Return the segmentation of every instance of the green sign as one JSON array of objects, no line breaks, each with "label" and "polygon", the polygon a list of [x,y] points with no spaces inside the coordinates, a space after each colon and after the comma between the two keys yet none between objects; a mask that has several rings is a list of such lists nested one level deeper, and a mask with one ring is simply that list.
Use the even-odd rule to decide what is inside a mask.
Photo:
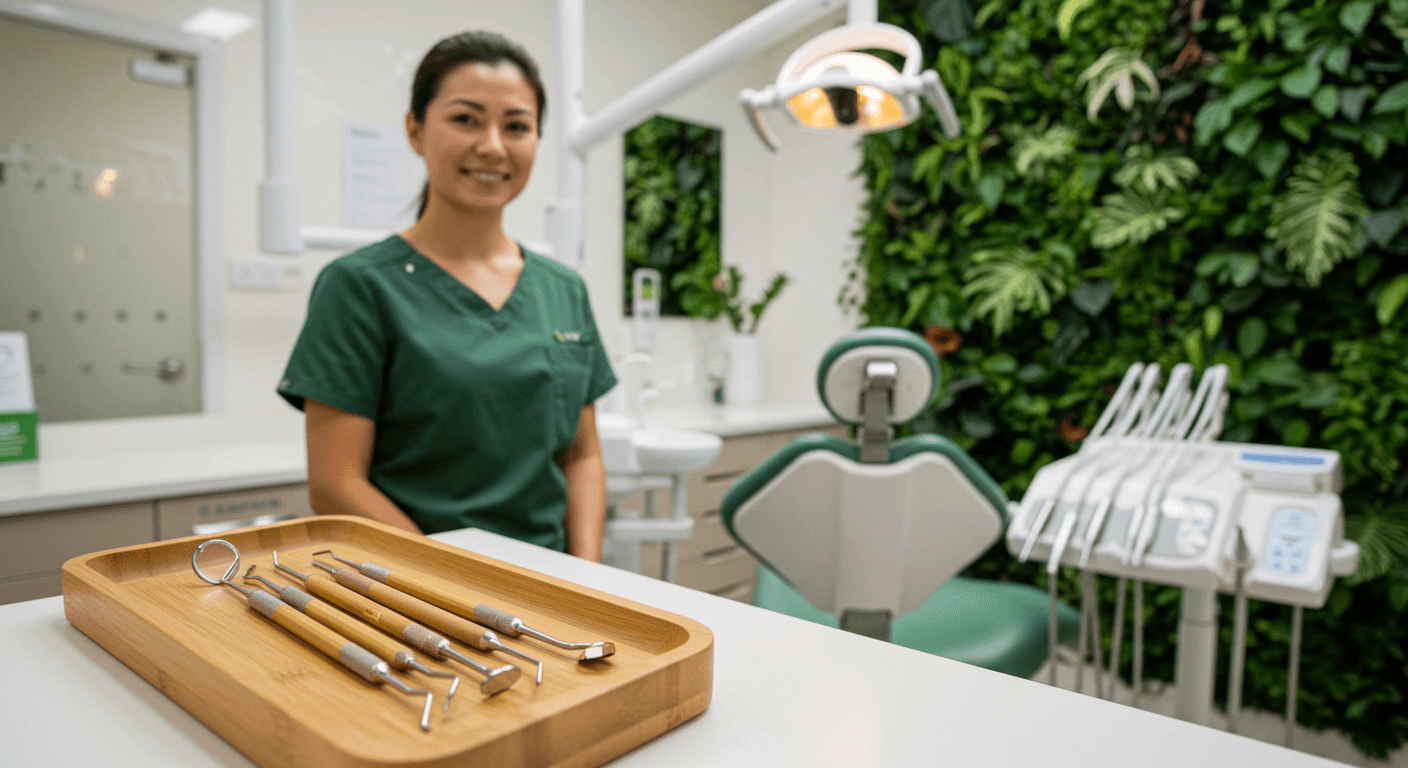
[{"label": "green sign", "polygon": [[21,413],[0,414],[0,463],[37,460],[38,456],[38,437],[37,432],[38,414],[35,410]]}]

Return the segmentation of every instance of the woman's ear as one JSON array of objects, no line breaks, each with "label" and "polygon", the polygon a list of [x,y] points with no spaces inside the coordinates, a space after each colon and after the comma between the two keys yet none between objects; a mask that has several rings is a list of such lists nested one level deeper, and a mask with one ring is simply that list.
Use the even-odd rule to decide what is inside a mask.
[{"label": "woman's ear", "polygon": [[415,153],[419,156],[424,157],[421,141],[421,132],[424,124],[416,120],[413,113],[407,112],[405,119],[406,132],[409,144]]}]

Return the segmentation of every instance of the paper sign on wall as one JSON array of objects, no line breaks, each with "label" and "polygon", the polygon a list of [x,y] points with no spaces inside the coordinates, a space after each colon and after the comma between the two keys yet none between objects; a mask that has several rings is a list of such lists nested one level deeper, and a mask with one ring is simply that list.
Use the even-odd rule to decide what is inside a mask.
[{"label": "paper sign on wall", "polygon": [[0,332],[0,462],[31,460],[37,458],[37,421],[26,335],[21,332]]},{"label": "paper sign on wall", "polygon": [[362,121],[347,121],[344,125],[344,194],[342,219],[344,226],[383,230],[402,229],[415,221],[415,203],[424,174],[423,164],[410,148],[403,126]]}]

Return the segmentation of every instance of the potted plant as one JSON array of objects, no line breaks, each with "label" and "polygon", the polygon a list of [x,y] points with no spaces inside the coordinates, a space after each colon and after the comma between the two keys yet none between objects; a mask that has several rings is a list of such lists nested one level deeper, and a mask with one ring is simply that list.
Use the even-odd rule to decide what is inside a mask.
[{"label": "potted plant", "polygon": [[734,333],[731,343],[730,365],[727,390],[729,403],[750,404],[758,401],[761,396],[758,342],[755,334],[762,315],[788,282],[788,276],[782,273],[775,274],[759,300],[749,302],[741,296],[742,275],[736,266],[730,266],[716,274],[707,282],[694,275],[679,275],[687,280],[692,277],[690,289],[681,294],[682,307],[692,316],[711,319],[724,315],[728,317]]}]

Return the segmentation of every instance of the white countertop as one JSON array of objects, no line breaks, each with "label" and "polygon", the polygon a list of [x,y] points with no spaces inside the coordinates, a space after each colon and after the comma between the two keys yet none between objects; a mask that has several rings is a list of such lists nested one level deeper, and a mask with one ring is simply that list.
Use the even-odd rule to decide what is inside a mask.
[{"label": "white countertop", "polygon": [[[611,763],[620,768],[712,766],[993,766],[1071,768],[1137,765],[1141,768],[1270,765],[1286,768],[1338,765],[1309,755],[857,636],[474,530],[437,534],[439,540],[704,622],[716,636],[713,703],[706,712]],[[31,768],[100,765],[110,768],[188,768],[252,766],[247,759],[65,621],[60,597],[0,607],[0,645],[12,661],[0,697],[0,763]]]},{"label": "white countertop", "polygon": [[[0,516],[79,508],[301,483],[307,481],[302,414],[290,408],[285,412],[248,416],[192,415],[40,425],[38,462],[0,464]],[[725,437],[764,432],[820,427],[834,423],[820,403],[718,407],[663,407],[651,410],[651,423],[706,432]]]}]

